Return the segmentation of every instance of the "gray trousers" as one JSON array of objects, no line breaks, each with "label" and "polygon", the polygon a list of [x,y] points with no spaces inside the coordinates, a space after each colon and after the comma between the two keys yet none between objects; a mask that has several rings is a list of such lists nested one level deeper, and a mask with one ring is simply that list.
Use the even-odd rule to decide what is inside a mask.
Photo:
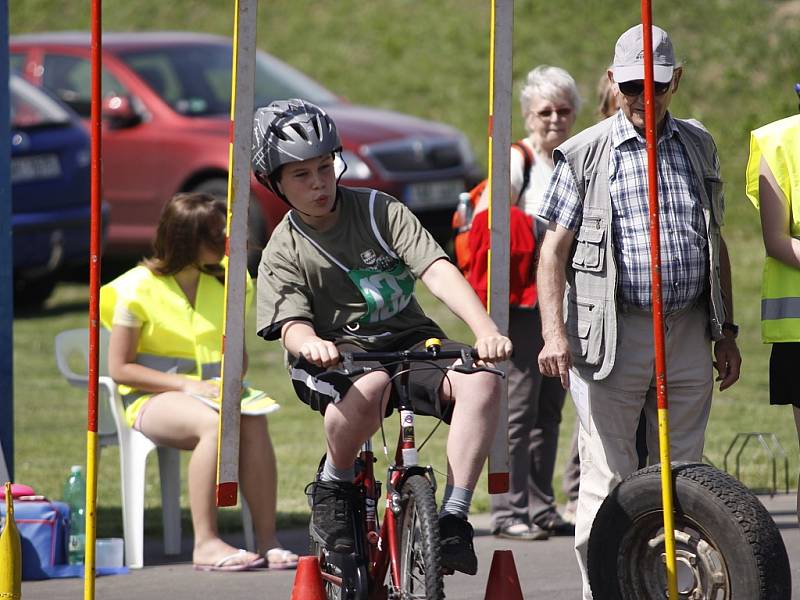
[{"label": "gray trousers", "polygon": [[539,310],[510,307],[509,316],[509,336],[514,345],[514,355],[509,362],[507,371],[509,415],[508,425],[509,455],[509,493],[491,496],[492,524],[495,529],[518,521],[529,525],[539,515],[555,508],[552,481],[558,442],[559,429],[565,393],[558,378],[542,377],[538,367],[538,355],[543,345]]},{"label": "gray trousers", "polygon": [[[602,381],[585,380],[588,386],[589,418],[588,430],[581,424],[579,435],[579,449],[581,462],[580,485],[576,518],[575,547],[583,582],[583,600],[592,600],[586,568],[588,543],[594,518],[604,499],[622,479],[638,468],[635,433],[643,406],[647,422],[647,445],[650,456],[658,457],[658,428],[651,312],[625,311],[618,313],[618,339],[616,364],[608,377]],[[664,319],[671,461],[696,461],[702,458],[705,430],[711,407],[713,377],[707,309],[701,305],[666,315]],[[576,377],[574,369],[569,376]]]}]

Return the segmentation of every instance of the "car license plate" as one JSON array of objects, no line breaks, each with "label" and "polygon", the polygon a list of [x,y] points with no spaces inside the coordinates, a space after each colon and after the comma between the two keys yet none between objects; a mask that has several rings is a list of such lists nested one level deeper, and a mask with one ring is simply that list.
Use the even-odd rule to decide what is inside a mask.
[{"label": "car license plate", "polygon": [[416,211],[423,211],[444,208],[455,208],[458,202],[459,193],[466,191],[464,181],[460,179],[449,180],[415,183],[407,186],[405,200],[408,207]]},{"label": "car license plate", "polygon": [[61,169],[59,160],[57,154],[43,154],[34,156],[16,157],[12,158],[11,163],[11,182],[16,183],[46,179],[58,178],[61,174]]}]

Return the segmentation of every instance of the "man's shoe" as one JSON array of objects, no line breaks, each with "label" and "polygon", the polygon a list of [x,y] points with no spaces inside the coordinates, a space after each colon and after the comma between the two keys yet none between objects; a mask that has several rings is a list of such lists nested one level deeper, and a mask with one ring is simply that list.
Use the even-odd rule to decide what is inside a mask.
[{"label": "man's shoe", "polygon": [[442,565],[443,570],[459,571],[469,575],[475,575],[477,571],[477,557],[474,550],[473,541],[473,528],[467,520],[451,514],[446,514],[439,519],[441,553]]},{"label": "man's shoe", "polygon": [[536,518],[535,523],[542,529],[546,531],[551,535],[556,536],[575,536],[575,525],[563,519],[557,511],[552,510]]},{"label": "man's shoe", "polygon": [[312,537],[329,550],[342,553],[350,553],[355,549],[353,511],[360,494],[359,489],[349,482],[318,481],[310,485],[310,496],[312,503],[312,513],[309,531]]},{"label": "man's shoe", "polygon": [[535,524],[529,525],[519,521],[515,521],[498,527],[493,530],[493,535],[500,538],[525,541],[544,540],[549,538],[550,533]]}]

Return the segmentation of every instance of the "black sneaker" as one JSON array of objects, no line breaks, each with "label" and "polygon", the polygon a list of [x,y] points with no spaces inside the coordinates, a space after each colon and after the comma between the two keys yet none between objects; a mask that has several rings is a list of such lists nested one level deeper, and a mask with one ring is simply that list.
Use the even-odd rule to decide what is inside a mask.
[{"label": "black sneaker", "polygon": [[552,510],[534,519],[536,525],[553,536],[575,536],[575,528],[574,524],[567,521],[556,511]]},{"label": "black sneaker", "polygon": [[439,519],[442,568],[446,570],[459,571],[469,575],[475,575],[477,571],[477,557],[474,550],[473,541],[473,528],[467,520],[451,514],[446,514]]},{"label": "black sneaker", "polygon": [[312,513],[309,531],[313,538],[333,552],[347,553],[353,552],[355,546],[353,513],[355,505],[359,497],[359,489],[350,482],[317,481],[309,486],[312,505]]}]

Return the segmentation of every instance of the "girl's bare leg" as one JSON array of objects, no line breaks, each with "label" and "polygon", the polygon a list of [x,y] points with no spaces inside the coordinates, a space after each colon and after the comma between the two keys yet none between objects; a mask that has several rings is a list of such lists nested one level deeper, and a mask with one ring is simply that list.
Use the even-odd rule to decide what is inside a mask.
[{"label": "girl's bare leg", "polygon": [[[192,451],[189,463],[188,482],[189,497],[194,533],[193,563],[197,564],[210,565],[238,551],[218,537],[217,511],[215,495],[216,475],[218,418],[216,411],[182,392],[167,392],[153,397],[147,403],[141,422],[141,431],[157,444]],[[227,566],[252,562],[259,556],[252,553],[243,553],[226,562]]]}]

